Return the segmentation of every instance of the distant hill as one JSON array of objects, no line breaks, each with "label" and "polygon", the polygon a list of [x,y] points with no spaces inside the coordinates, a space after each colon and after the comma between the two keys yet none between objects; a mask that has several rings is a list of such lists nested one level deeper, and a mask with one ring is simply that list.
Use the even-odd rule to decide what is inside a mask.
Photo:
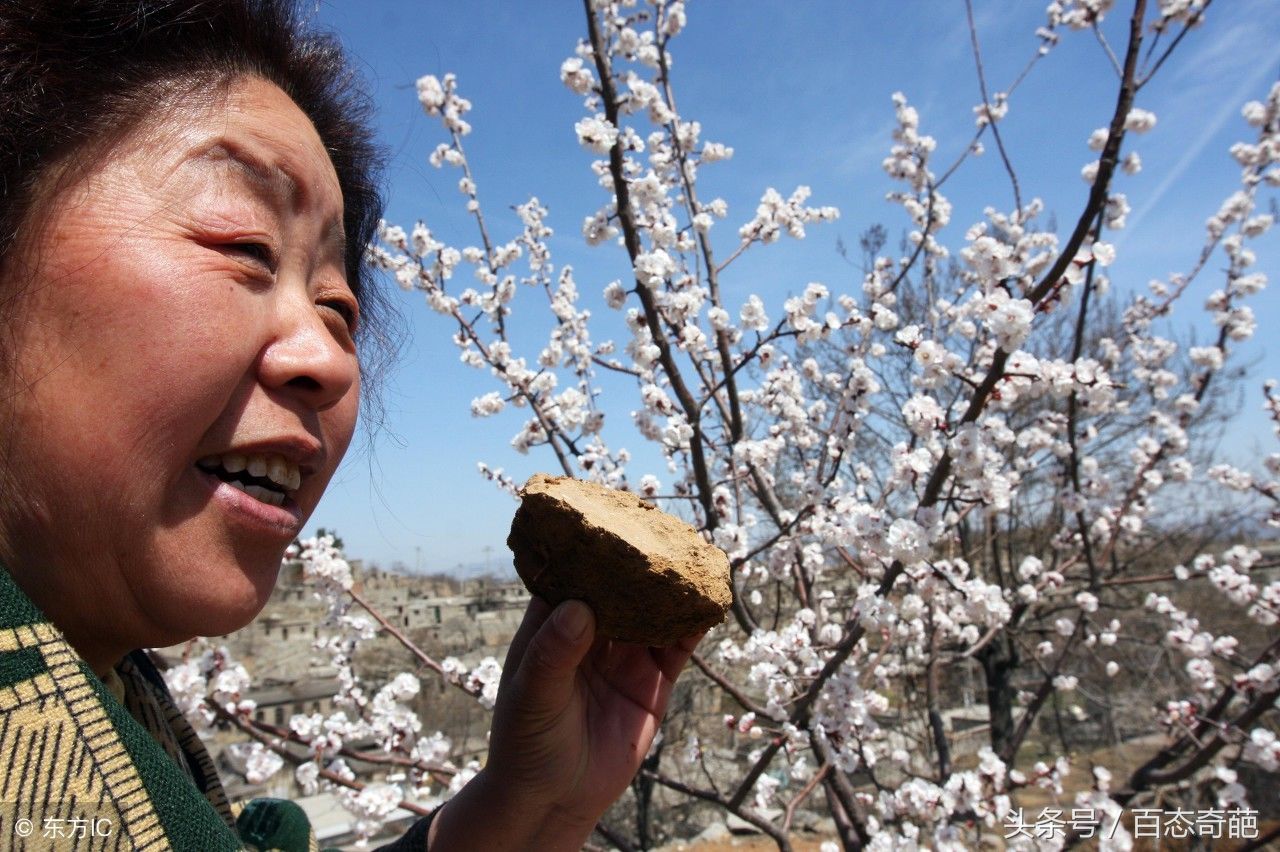
[{"label": "distant hill", "polygon": [[487,562],[481,561],[455,565],[448,568],[438,568],[437,571],[461,579],[470,579],[487,575],[503,580],[516,579],[517,575],[509,554],[504,554],[506,558],[500,559],[495,557]]},{"label": "distant hill", "polygon": [[[468,580],[486,576],[490,576],[498,580],[516,580],[517,576],[509,552],[504,551],[501,557],[494,555],[490,559],[448,565],[432,562],[427,563],[416,569],[403,561],[397,560],[388,565],[373,563],[368,568],[406,576],[442,576],[460,580]],[[352,560],[353,565],[359,560]]]}]

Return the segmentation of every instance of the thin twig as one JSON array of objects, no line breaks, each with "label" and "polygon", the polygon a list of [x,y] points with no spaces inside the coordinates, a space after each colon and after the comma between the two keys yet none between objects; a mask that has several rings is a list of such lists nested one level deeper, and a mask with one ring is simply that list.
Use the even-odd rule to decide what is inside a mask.
[{"label": "thin twig", "polygon": [[377,621],[380,626],[412,654],[422,665],[438,674],[447,681],[473,697],[479,696],[481,690],[468,688],[463,682],[445,672],[442,665],[431,657],[401,631],[393,625],[361,595],[353,589],[347,589],[348,595]]},{"label": "thin twig", "polygon": [[1020,213],[1023,209],[1018,179],[1010,160],[997,125],[997,119],[992,113],[992,107],[985,79],[985,75],[972,6],[972,0],[965,0],[966,13],[972,51],[987,120],[1006,171],[1010,179],[1014,196],[1016,210]]}]

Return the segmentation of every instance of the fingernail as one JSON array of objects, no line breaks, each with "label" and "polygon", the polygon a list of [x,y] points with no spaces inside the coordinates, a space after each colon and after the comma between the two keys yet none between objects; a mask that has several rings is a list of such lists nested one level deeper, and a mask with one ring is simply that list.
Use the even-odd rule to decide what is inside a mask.
[{"label": "fingernail", "polygon": [[561,634],[572,641],[577,641],[582,637],[589,625],[591,613],[586,605],[578,601],[569,601],[561,605],[556,617],[557,626]]}]

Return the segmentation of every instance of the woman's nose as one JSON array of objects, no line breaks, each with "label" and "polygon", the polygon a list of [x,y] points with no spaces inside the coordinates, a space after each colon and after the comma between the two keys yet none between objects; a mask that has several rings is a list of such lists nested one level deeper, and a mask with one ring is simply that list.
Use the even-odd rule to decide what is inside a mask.
[{"label": "woman's nose", "polygon": [[350,392],[358,379],[358,360],[345,332],[336,331],[332,320],[324,317],[308,295],[277,304],[278,314],[273,337],[262,354],[259,369],[262,381],[269,389],[294,396],[314,410],[324,410],[336,404]]}]

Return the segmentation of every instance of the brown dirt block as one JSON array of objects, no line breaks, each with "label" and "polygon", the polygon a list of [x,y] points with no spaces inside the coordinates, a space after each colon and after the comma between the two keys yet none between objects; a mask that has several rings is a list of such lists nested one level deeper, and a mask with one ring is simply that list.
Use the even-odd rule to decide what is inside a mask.
[{"label": "brown dirt block", "polygon": [[722,622],[731,602],[729,562],[723,551],[708,543],[693,527],[631,494],[567,477],[534,474],[521,491],[522,503],[514,518],[507,544],[513,550],[515,568],[529,590],[553,605],[568,599],[582,599],[594,610],[600,635],[626,642],[664,647]]}]

